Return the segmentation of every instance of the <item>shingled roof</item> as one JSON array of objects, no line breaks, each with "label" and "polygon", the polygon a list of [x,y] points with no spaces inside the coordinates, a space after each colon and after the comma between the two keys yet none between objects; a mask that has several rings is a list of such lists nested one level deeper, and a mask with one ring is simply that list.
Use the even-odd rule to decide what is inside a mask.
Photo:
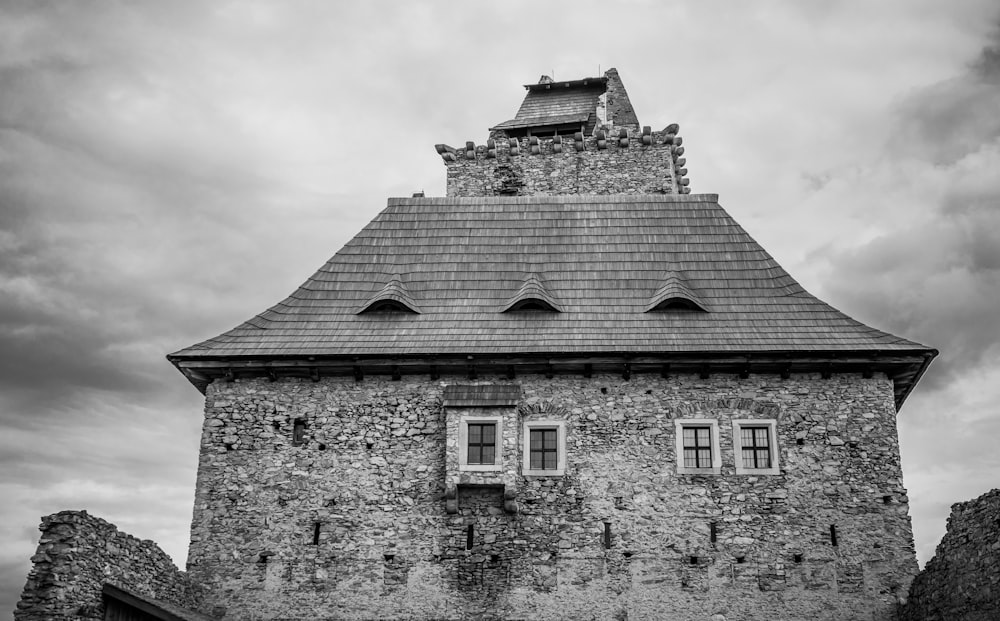
[{"label": "shingled roof", "polygon": [[[502,356],[533,354],[732,354],[845,352],[933,357],[935,350],[859,323],[808,293],[721,208],[715,195],[672,195],[390,199],[388,207],[288,298],[226,333],[168,356],[173,362],[301,357]],[[709,312],[673,311],[645,312],[664,287],[664,274],[683,272],[683,286]],[[559,301],[559,312],[531,311],[501,312],[534,273],[543,278],[548,294]],[[391,281],[399,280],[421,312],[358,311]]]},{"label": "shingled roof", "polygon": [[607,79],[602,77],[562,82],[543,83],[536,85],[525,85],[529,90],[514,118],[492,127],[491,130],[510,130],[520,128],[555,126],[574,123],[586,126],[585,132],[592,131],[596,121],[596,112],[600,96],[605,92]]}]

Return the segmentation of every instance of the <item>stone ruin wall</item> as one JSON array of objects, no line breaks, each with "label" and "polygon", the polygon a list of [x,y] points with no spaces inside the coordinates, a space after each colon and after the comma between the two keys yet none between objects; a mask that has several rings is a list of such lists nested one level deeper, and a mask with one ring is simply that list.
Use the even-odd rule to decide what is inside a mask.
[{"label": "stone ruin wall", "polygon": [[995,489],[975,499],[953,505],[946,533],[937,548],[935,556],[915,579],[911,587],[910,596],[902,616],[904,621],[995,621],[1000,618],[1000,489]]},{"label": "stone ruin wall", "polygon": [[493,146],[467,143],[465,148],[456,149],[443,145],[437,146],[447,167],[446,196],[452,197],[513,196],[591,194],[668,194],[689,192],[682,141],[676,134],[676,125],[662,131],[645,134],[630,132],[627,138],[619,138],[617,132],[603,140],[593,136],[584,137],[582,142],[575,142],[573,136],[563,136],[560,144],[552,137],[536,139],[534,146],[528,138],[518,139],[514,148],[501,131],[491,138]]},{"label": "stone ruin wall", "polygon": [[43,518],[40,528],[42,534],[22,596],[14,613],[14,621],[58,621],[104,619],[102,588],[106,582],[128,591],[185,607],[196,607],[199,592],[192,587],[185,574],[177,569],[170,558],[152,541],[139,539],[118,530],[113,524],[82,511],[63,511]]},{"label": "stone ruin wall", "polygon": [[[423,378],[343,378],[215,381],[208,389],[188,572],[211,593],[209,605],[229,619],[519,618],[630,619],[662,618],[663,610],[683,619],[840,619],[891,620],[917,569],[899,459],[892,382],[884,377],[793,375],[789,380],[774,376],[631,376],[518,376],[524,401],[504,413],[506,426],[540,417],[566,422],[568,463],[564,477],[515,477],[517,513],[506,512],[502,491],[491,487],[459,488],[458,513],[446,513],[448,408],[441,407],[444,385],[477,383],[458,377],[434,381]],[[777,418],[782,475],[736,476],[729,419]],[[724,464],[720,476],[676,474],[673,418],[718,418]],[[299,444],[292,439],[296,419],[305,425]],[[609,523],[610,548],[604,546],[605,520]]]}]

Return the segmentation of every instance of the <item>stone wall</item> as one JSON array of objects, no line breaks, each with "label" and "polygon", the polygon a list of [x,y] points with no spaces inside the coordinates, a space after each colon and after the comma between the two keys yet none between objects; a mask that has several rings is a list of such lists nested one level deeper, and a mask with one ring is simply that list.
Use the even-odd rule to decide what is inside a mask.
[{"label": "stone wall", "polygon": [[[505,426],[539,419],[564,424],[567,460],[565,476],[531,477],[514,473],[516,512],[506,510],[502,485],[459,486],[456,513],[446,511],[448,413],[441,400],[445,385],[476,383],[460,378],[367,378],[361,382],[345,378],[216,381],[208,389],[188,572],[211,592],[211,605],[231,619],[494,618],[638,619],[671,617],[681,619],[895,619],[897,604],[916,571],[906,493],[901,480],[891,380],[840,374],[826,380],[817,375],[776,376],[631,376],[524,376],[512,381],[522,386],[522,402],[503,412]],[[780,474],[735,475],[732,424],[734,419],[777,420]],[[678,475],[674,420],[716,419],[722,459],[720,474]]]},{"label": "stone wall", "polygon": [[21,599],[14,614],[15,621],[47,621],[103,619],[102,588],[106,582],[130,592],[186,607],[194,607],[197,602],[197,590],[191,587],[186,575],[178,570],[170,558],[152,541],[139,539],[118,530],[113,524],[82,511],[64,511],[42,518],[42,534]]},{"label": "stone wall", "polygon": [[521,138],[513,149],[508,139],[502,136],[492,139],[493,147],[468,143],[465,149],[452,149],[443,145],[438,146],[447,167],[447,197],[511,196],[590,194],[642,194],[687,193],[683,153],[675,126],[660,132],[651,132],[645,136],[632,130],[624,141],[615,134],[603,140],[593,136],[584,137],[581,142],[575,142],[572,136],[563,136],[558,143],[555,138]]},{"label": "stone wall", "polygon": [[913,582],[903,616],[904,621],[995,621],[1000,618],[1000,489],[995,489],[971,501],[954,504],[948,522],[947,531],[937,548],[935,556]]}]

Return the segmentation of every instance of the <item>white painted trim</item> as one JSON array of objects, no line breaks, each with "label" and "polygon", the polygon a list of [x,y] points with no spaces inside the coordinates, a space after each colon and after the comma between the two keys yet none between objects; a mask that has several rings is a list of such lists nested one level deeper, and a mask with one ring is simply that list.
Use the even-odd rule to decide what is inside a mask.
[{"label": "white painted trim", "polygon": [[[495,416],[461,415],[459,419],[458,444],[459,471],[474,472],[492,472],[503,471],[503,416]],[[491,423],[496,425],[495,434],[495,452],[493,464],[468,464],[468,427],[469,423]]]},{"label": "white painted trim", "polygon": [[[522,439],[522,476],[564,476],[567,464],[566,437],[566,428],[565,421],[555,420],[533,420],[523,422]],[[530,429],[557,429],[557,469],[530,469]]]},{"label": "white painted trim", "polygon": [[[677,474],[721,474],[721,459],[720,440],[718,423],[716,419],[675,419],[675,451],[677,470]],[[710,468],[692,468],[684,466],[683,427],[710,427],[710,441],[712,465]]]},{"label": "white painted trim", "polygon": [[[732,423],[734,458],[737,475],[776,475],[780,474],[777,428],[777,421],[773,419],[733,419]],[[769,438],[770,468],[748,468],[743,466],[741,436],[740,431],[742,427],[768,427]]]}]

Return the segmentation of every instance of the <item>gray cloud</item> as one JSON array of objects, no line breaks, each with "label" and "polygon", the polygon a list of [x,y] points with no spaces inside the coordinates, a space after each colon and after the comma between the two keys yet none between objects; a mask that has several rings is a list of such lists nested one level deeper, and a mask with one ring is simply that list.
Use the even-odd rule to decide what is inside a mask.
[{"label": "gray cloud", "polygon": [[[995,331],[997,245],[996,123],[997,49],[983,29],[997,11],[989,0],[953,6],[938,2],[827,3],[817,6],[625,3],[615,15],[598,2],[539,3],[520,1],[459,8],[444,2],[160,3],[84,3],[7,2],[0,6],[0,426],[0,495],[4,509],[0,566],[0,610],[11,610],[23,582],[40,514],[83,506],[137,536],[154,538],[183,563],[200,424],[200,395],[162,359],[165,354],[226,330],[283,298],[382,208],[386,198],[420,190],[443,195],[443,170],[432,144],[485,139],[487,126],[512,116],[523,94],[519,86],[545,72],[573,78],[617,65],[644,124],[682,123],[695,191],[720,191],[733,213],[782,261],[823,297],[868,323],[938,347],[945,353],[901,413],[906,476],[915,498],[915,524],[929,534],[950,502],[938,488],[993,464],[981,441],[963,459],[964,436],[948,437],[946,427],[990,420],[985,405],[969,399],[990,383],[975,370],[998,367]],[[954,461],[953,474],[935,472],[921,456],[937,449]],[[528,11],[546,29],[521,37]],[[937,422],[942,410],[959,412],[948,422]]]}]

